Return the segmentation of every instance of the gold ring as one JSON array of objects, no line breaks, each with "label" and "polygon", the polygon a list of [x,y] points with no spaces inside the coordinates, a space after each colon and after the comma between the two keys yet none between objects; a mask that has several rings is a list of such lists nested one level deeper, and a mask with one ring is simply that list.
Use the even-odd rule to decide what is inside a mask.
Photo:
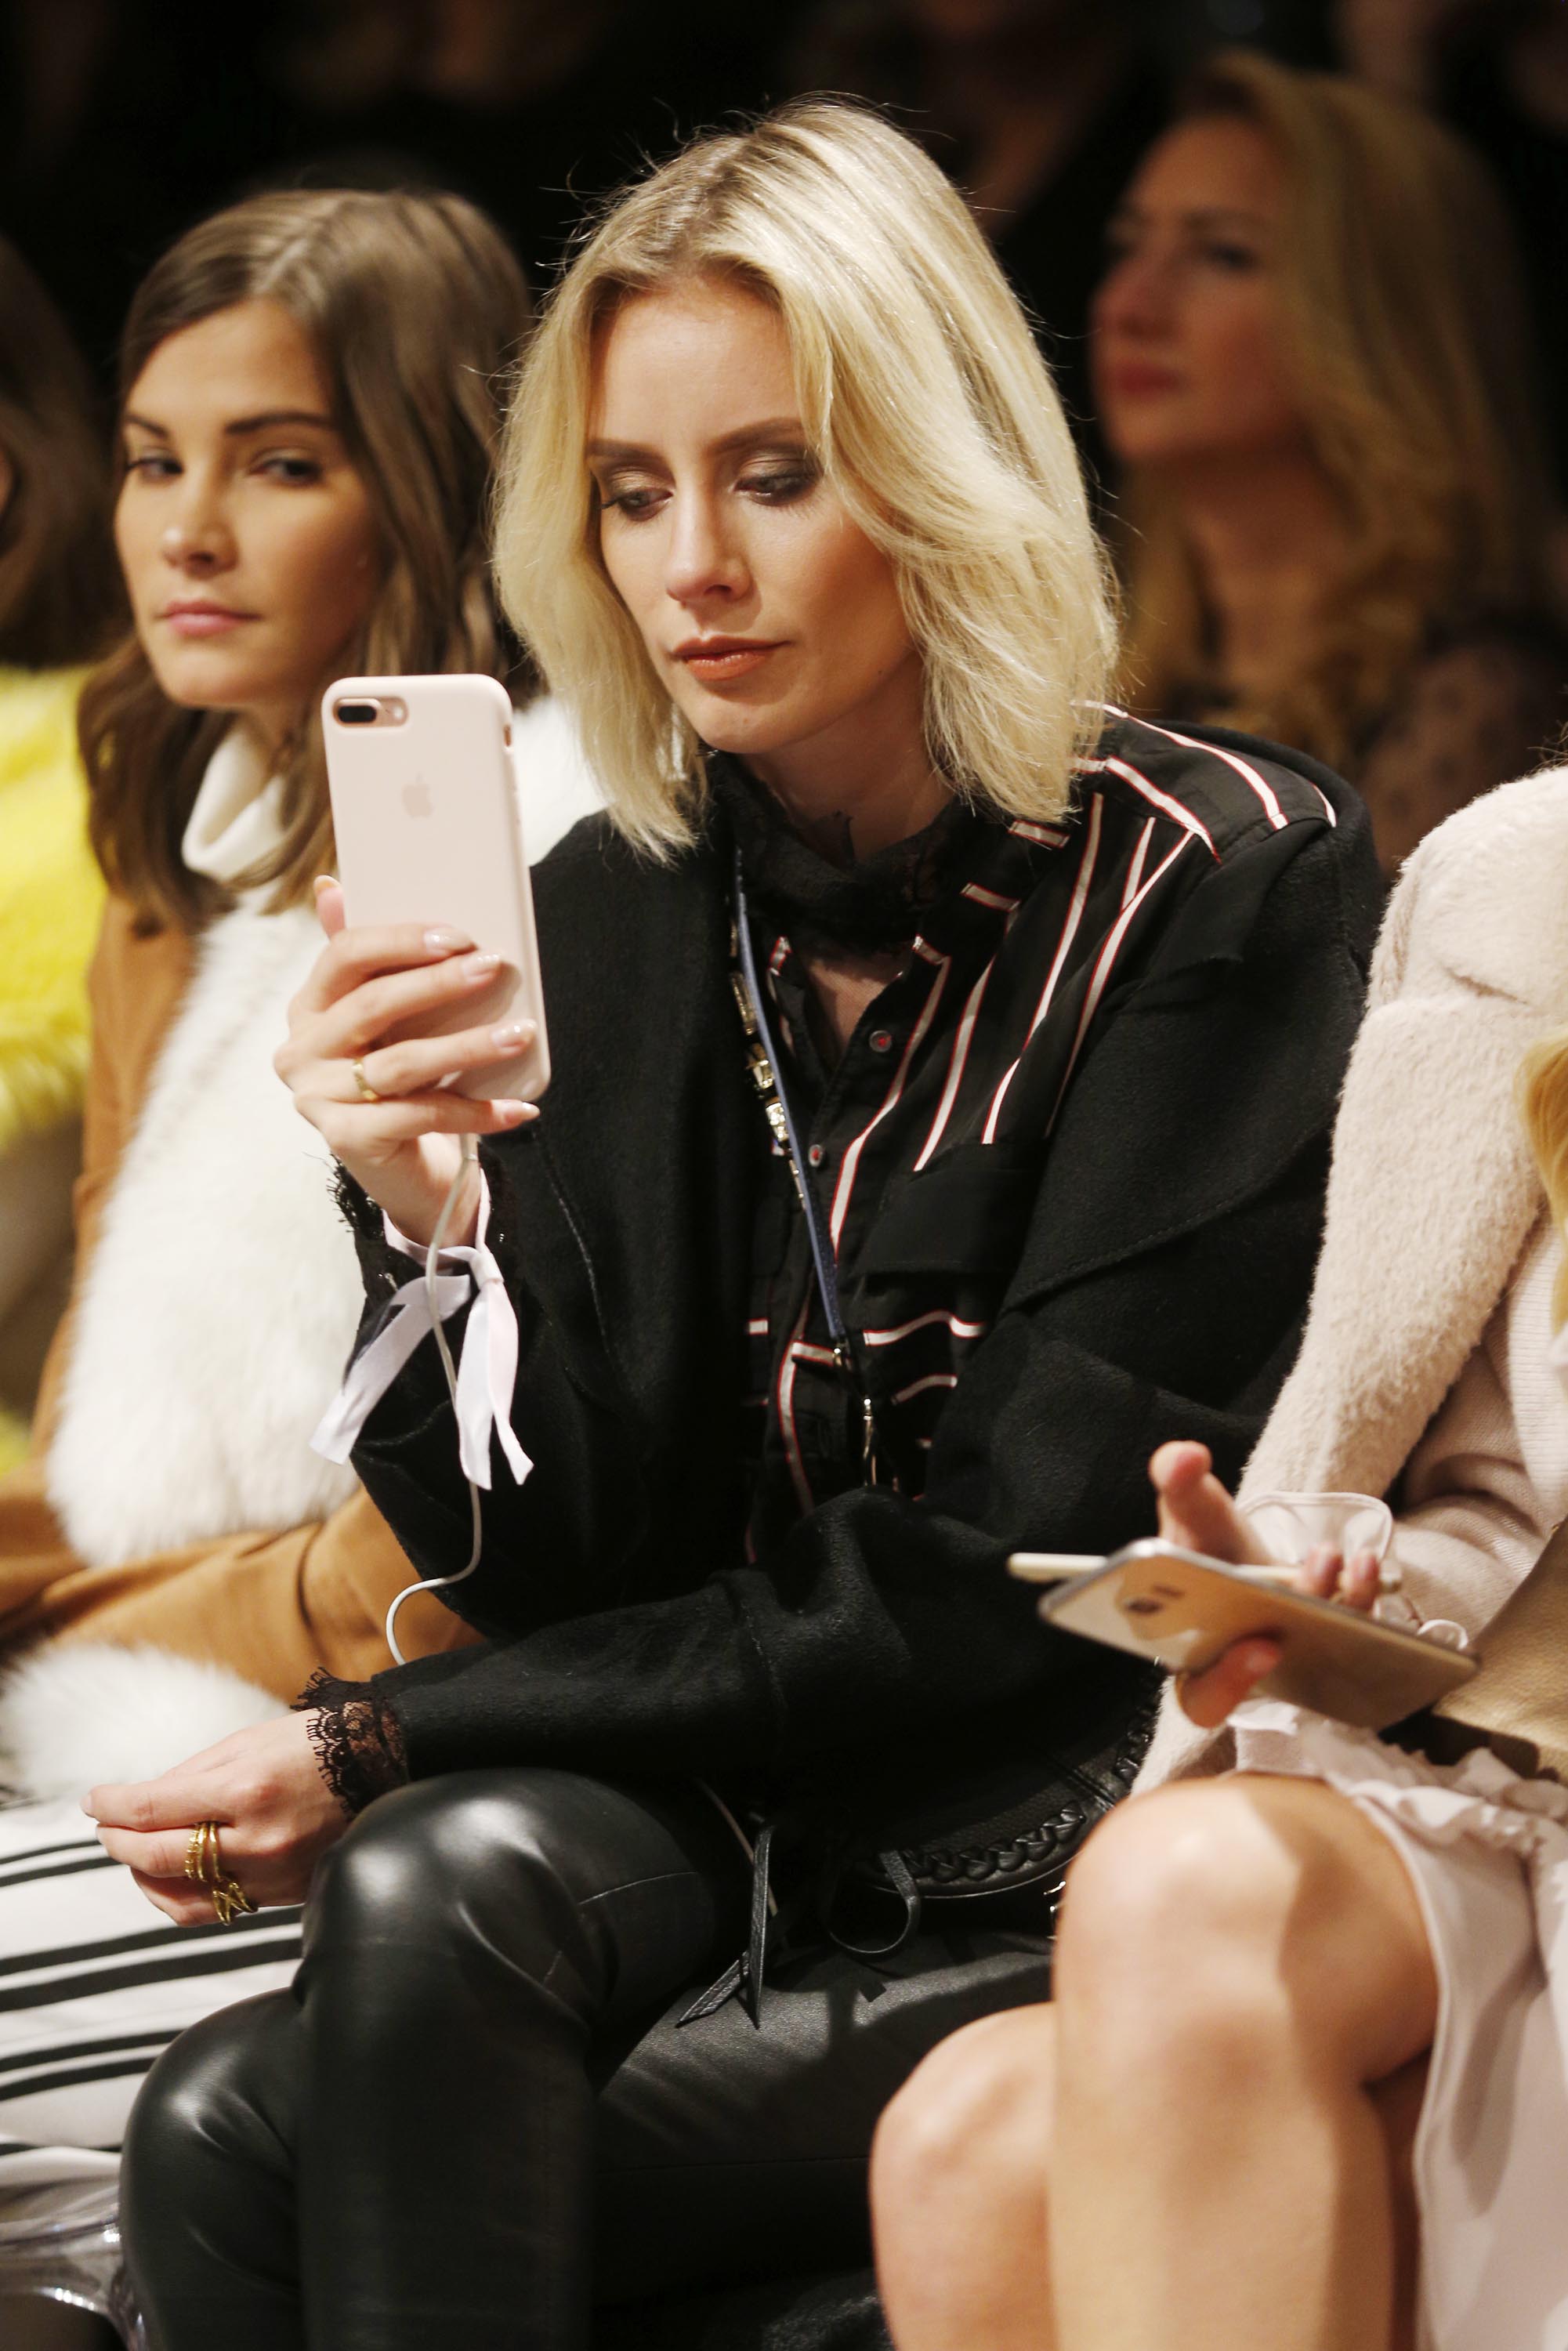
[{"label": "gold ring", "polygon": [[207,1820],[193,1827],[187,1844],[184,1870],[187,1878],[204,1885],[211,1895],[217,1922],[227,1927],[239,1916],[254,1915],[257,1907],[235,1878],[223,1871],[219,1844],[219,1823]]},{"label": "gold ring", "polygon": [[360,1097],[366,1102],[373,1103],[381,1102],[383,1098],[366,1077],[362,1059],[354,1059],[350,1064],[351,1071]]},{"label": "gold ring", "polygon": [[215,1860],[217,1824],[210,1821],[198,1823],[193,1829],[187,1843],[183,1873],[188,1880],[204,1884],[211,1882],[207,1861],[209,1840]]}]

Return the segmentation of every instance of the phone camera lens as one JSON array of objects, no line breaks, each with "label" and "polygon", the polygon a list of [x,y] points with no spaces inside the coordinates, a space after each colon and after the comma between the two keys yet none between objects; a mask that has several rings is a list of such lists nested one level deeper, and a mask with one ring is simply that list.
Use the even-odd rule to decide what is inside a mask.
[{"label": "phone camera lens", "polygon": [[378,716],[378,706],[373,701],[352,701],[345,700],[335,705],[335,715],[340,724],[354,726],[375,725]]}]

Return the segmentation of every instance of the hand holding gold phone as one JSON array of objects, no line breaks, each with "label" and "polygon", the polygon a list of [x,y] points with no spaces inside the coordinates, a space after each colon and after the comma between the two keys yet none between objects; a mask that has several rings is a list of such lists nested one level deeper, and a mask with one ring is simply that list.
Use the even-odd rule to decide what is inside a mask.
[{"label": "hand holding gold phone", "polygon": [[1044,1622],[1178,1672],[1202,1673],[1236,1641],[1264,1635],[1280,1640],[1283,1653],[1276,1668],[1256,1686],[1255,1696],[1282,1698],[1364,1729],[1382,1729],[1458,1687],[1476,1672],[1478,1656],[1301,1592],[1290,1569],[1231,1566],[1150,1537],[1101,1559],[1051,1553],[1015,1553],[1007,1565],[1019,1579],[1049,1585],[1038,1606]]}]

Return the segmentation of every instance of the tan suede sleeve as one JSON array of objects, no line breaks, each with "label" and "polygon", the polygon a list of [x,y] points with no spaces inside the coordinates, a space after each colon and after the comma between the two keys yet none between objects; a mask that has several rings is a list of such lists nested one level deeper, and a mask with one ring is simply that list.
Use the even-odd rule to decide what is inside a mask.
[{"label": "tan suede sleeve", "polygon": [[[359,1491],[327,1520],[280,1531],[249,1531],[99,1570],[74,1554],[47,1499],[42,1471],[70,1345],[71,1309],[68,1307],[46,1365],[29,1461],[0,1483],[0,1644],[6,1647],[47,1635],[151,1645],[224,1664],[287,1699],[319,1666],[346,1678],[361,1678],[390,1662],[382,1627],[387,1606],[413,1575],[402,1549],[366,1496]],[[84,1112],[84,1163],[74,1197],[78,1244],[73,1301],[88,1276],[103,1206],[192,969],[193,942],[176,931],[139,935],[130,907],[110,897],[89,979],[94,1031]],[[399,1615],[399,1639],[408,1654],[455,1646],[475,1637],[438,1600],[421,1598]]]}]

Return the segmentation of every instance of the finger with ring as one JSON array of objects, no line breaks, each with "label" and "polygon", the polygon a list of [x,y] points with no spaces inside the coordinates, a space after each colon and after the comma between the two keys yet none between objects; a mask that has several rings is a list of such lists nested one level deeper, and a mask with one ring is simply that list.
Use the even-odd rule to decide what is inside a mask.
[{"label": "finger with ring", "polygon": [[219,1844],[219,1823],[206,1820],[193,1827],[186,1847],[185,1876],[204,1886],[210,1893],[218,1923],[227,1926],[238,1917],[256,1914],[256,1905],[235,1878],[223,1870]]},{"label": "finger with ring", "polygon": [[372,1103],[381,1102],[382,1097],[365,1074],[363,1059],[354,1059],[350,1064],[351,1072],[358,1093],[363,1101]]}]

